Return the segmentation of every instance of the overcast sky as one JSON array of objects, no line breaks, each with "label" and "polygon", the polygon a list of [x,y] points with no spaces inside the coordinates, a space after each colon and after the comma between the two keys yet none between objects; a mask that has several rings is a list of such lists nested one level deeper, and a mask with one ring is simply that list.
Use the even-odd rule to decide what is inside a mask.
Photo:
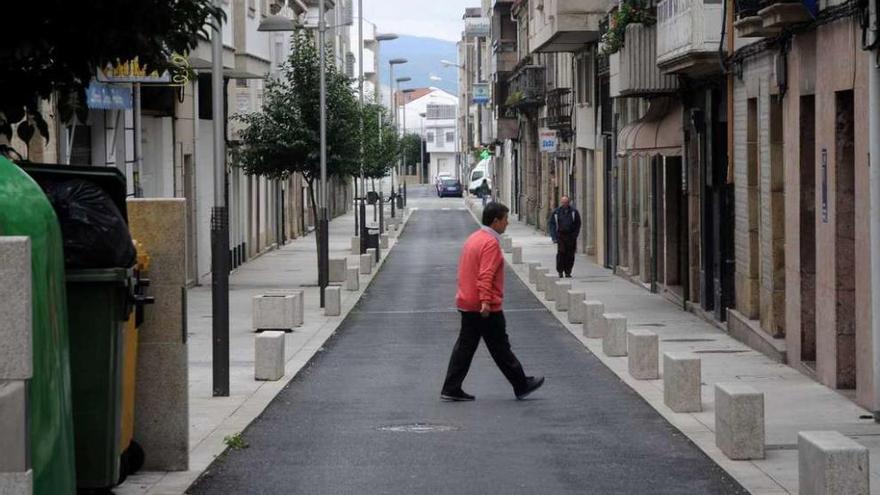
[{"label": "overcast sky", "polygon": [[[363,0],[364,18],[376,24],[379,32],[390,32],[411,35],[438,38],[452,41],[456,41],[460,39],[463,26],[462,18],[466,7],[480,7],[480,0]],[[355,12],[357,8],[357,1],[355,0]]]}]

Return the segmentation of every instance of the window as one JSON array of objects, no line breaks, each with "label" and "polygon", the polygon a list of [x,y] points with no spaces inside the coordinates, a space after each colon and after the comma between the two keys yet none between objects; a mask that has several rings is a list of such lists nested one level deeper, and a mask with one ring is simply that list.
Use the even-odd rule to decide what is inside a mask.
[{"label": "window", "polygon": [[431,143],[435,142],[434,141],[434,133],[432,132],[428,132],[426,136],[426,142]]},{"label": "window", "polygon": [[236,87],[239,88],[247,88],[249,87],[249,83],[247,79],[236,79]]},{"label": "window", "polygon": [[592,58],[591,54],[585,54],[576,59],[576,76],[577,102],[580,104],[585,104],[592,105],[592,94],[593,90],[592,77]]},{"label": "window", "polygon": [[447,131],[446,134],[446,141],[447,143],[451,143],[454,142],[455,136],[455,135],[454,131]]}]

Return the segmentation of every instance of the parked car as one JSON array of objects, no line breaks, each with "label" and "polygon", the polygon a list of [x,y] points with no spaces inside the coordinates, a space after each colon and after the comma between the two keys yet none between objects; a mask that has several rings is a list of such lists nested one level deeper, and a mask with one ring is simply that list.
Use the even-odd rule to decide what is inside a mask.
[{"label": "parked car", "polygon": [[439,174],[435,179],[435,189],[439,197],[440,195],[441,189],[443,182],[443,180],[454,179],[451,175],[445,174]]},{"label": "parked car", "polygon": [[483,159],[470,171],[468,190],[471,194],[477,194],[477,190],[482,184],[483,180],[486,180],[491,190],[492,186],[489,170],[490,163],[489,159]]},{"label": "parked car", "polygon": [[445,178],[441,180],[438,192],[438,196],[441,197],[451,196],[454,197],[463,197],[463,189],[461,184],[459,180],[452,178]]}]

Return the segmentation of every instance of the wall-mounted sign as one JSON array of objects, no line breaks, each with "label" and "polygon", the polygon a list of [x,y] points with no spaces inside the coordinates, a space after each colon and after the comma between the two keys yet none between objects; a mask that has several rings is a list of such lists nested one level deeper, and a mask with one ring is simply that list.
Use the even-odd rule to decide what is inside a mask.
[{"label": "wall-mounted sign", "polygon": [[171,58],[169,66],[161,70],[154,70],[145,65],[141,65],[137,57],[130,61],[107,65],[96,70],[96,78],[99,82],[108,83],[132,83],[179,86],[189,82],[193,73],[189,61],[185,56],[174,54]]},{"label": "wall-mounted sign", "polygon": [[478,104],[485,104],[490,101],[489,90],[489,83],[473,83],[473,103]]},{"label": "wall-mounted sign", "polygon": [[539,129],[539,147],[540,151],[549,153],[556,152],[558,148],[558,140],[557,131],[550,129]]},{"label": "wall-mounted sign", "polygon": [[132,108],[132,99],[131,88],[127,86],[114,86],[92,81],[86,91],[88,108],[92,109],[111,110],[127,110]]},{"label": "wall-mounted sign", "polygon": [[489,17],[469,17],[465,19],[465,36],[469,38],[474,37],[487,37],[490,35],[491,27],[491,23]]}]

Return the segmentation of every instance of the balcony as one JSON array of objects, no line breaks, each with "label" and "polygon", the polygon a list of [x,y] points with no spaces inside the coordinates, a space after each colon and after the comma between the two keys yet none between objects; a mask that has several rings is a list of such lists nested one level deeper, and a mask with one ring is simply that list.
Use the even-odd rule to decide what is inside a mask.
[{"label": "balcony", "polygon": [[611,93],[611,97],[641,97],[654,96],[673,93],[678,89],[678,80],[676,76],[663,74],[657,66],[657,27],[635,23],[626,26],[624,46],[618,52],[609,56],[609,66]]},{"label": "balcony", "polygon": [[547,126],[551,129],[558,130],[563,136],[570,135],[572,127],[572,92],[570,88],[557,88],[547,92],[546,102],[547,108]]},{"label": "balcony", "polygon": [[599,21],[607,15],[607,11],[612,2],[608,0],[530,0],[529,5],[529,12],[530,24],[529,28],[530,48],[532,52],[574,52],[583,49],[585,43],[595,42],[600,38]]},{"label": "balcony", "polygon": [[545,70],[544,66],[529,65],[525,65],[515,72],[509,81],[509,93],[503,105],[520,110],[529,110],[544,105],[545,99]]},{"label": "balcony", "polygon": [[667,73],[688,75],[692,77],[720,71],[718,49],[721,39],[723,3],[708,3],[703,0],[662,0],[657,7],[657,66]]},{"label": "balcony", "polygon": [[811,21],[817,13],[817,5],[815,0],[788,1],[736,0],[736,14],[737,20],[734,25],[738,36],[743,38],[766,37],[778,35],[785,28],[792,25]]}]

